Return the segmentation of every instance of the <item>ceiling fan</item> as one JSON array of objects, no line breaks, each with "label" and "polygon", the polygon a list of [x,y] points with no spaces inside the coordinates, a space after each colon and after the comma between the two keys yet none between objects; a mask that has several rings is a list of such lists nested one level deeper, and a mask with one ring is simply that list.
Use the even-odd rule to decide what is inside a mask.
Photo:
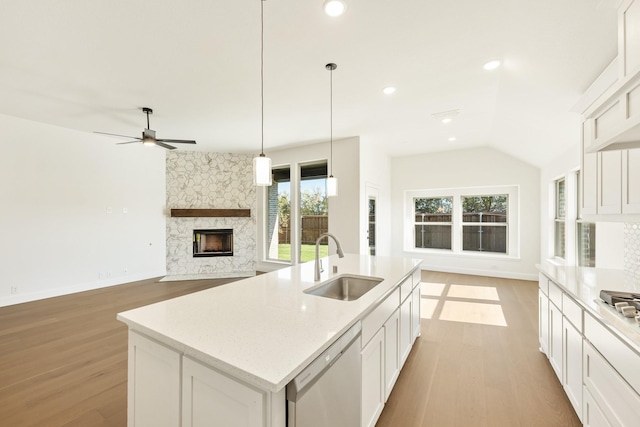
[{"label": "ceiling fan", "polygon": [[155,131],[150,129],[149,120],[149,115],[153,114],[153,110],[147,107],[143,107],[142,110],[147,116],[147,126],[142,133],[142,137],[135,137],[116,134],[100,132],[93,132],[100,134],[135,139],[132,141],[118,143],[118,145],[123,144],[127,144],[141,142],[145,145],[151,146],[154,145],[162,147],[171,150],[178,148],[165,143],[171,143],[196,144],[196,141],[192,140],[166,139],[157,139]]}]

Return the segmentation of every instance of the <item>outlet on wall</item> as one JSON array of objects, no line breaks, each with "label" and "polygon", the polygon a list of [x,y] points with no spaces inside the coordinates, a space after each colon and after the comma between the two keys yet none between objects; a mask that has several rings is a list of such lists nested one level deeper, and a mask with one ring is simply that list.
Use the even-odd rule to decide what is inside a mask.
[{"label": "outlet on wall", "polygon": [[11,294],[17,294],[18,292],[18,287],[14,285],[12,285],[10,291]]}]

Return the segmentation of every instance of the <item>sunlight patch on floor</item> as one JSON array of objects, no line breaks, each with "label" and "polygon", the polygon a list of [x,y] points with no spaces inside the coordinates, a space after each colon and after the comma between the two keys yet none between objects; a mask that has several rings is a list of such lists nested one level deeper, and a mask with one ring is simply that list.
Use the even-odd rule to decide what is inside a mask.
[{"label": "sunlight patch on floor", "polygon": [[441,320],[498,326],[508,326],[501,306],[494,304],[466,302],[452,301],[445,301],[439,319]]},{"label": "sunlight patch on floor", "polygon": [[422,298],[420,302],[420,317],[424,319],[432,319],[439,302],[439,300],[435,299],[428,299]]},{"label": "sunlight patch on floor", "polygon": [[443,295],[444,290],[446,286],[444,283],[437,283],[421,282],[421,295],[426,296],[431,296],[438,297]]},{"label": "sunlight patch on floor", "polygon": [[500,301],[496,287],[479,286],[459,285],[452,284],[449,289],[446,297],[455,298],[474,299],[494,301]]}]

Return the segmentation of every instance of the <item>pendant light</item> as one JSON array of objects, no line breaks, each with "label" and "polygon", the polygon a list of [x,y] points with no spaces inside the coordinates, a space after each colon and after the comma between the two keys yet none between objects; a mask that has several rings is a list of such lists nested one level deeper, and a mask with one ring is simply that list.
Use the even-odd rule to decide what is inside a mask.
[{"label": "pendant light", "polygon": [[338,195],[337,180],[332,174],[333,162],[332,158],[333,152],[333,115],[332,111],[333,105],[332,74],[337,67],[336,63],[330,63],[325,66],[326,69],[330,71],[330,174],[327,180],[327,197],[332,197]]},{"label": "pendant light", "polygon": [[261,71],[261,154],[253,159],[254,185],[259,186],[271,186],[272,182],[271,159],[264,154],[264,59],[263,61],[264,53],[264,19],[263,4],[265,0],[260,0],[261,8],[261,56],[260,61]]}]

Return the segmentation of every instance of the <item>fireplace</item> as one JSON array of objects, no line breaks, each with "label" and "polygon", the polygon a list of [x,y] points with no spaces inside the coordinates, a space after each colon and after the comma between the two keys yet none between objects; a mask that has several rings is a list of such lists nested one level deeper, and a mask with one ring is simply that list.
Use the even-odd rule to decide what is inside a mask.
[{"label": "fireplace", "polygon": [[193,257],[205,257],[228,256],[233,256],[233,229],[200,229],[198,230],[193,230]]}]

